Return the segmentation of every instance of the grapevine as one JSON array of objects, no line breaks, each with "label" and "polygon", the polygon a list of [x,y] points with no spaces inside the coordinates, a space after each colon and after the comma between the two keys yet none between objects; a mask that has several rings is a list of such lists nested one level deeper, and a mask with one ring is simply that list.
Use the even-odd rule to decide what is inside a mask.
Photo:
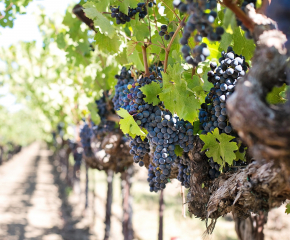
[{"label": "grapevine", "polygon": [[[87,0],[69,8],[61,22],[41,14],[39,18],[39,27],[44,39],[41,49],[34,43],[23,43],[0,50],[0,54],[5,60],[5,67],[0,69],[0,82],[9,87],[17,100],[33,110],[29,115],[38,116],[37,127],[54,151],[59,153],[61,161],[69,163],[67,154],[73,153],[75,167],[80,167],[83,161],[87,167],[104,171],[112,178],[114,172],[123,174],[124,180],[129,169],[147,170],[149,191],[165,193],[172,179],[176,179],[184,197],[184,186],[187,190],[187,199],[182,200],[192,215],[206,221],[208,234],[212,232],[218,218],[231,212],[239,219],[251,217],[253,213],[266,212],[288,200],[290,194],[288,176],[290,152],[289,147],[289,32],[289,1],[247,0],[242,1],[192,0],[95,1]],[[0,25],[11,27],[20,5],[15,1],[15,7],[6,4],[0,16]],[[1,122],[11,130],[16,124],[9,123],[10,115],[1,109]],[[2,163],[2,146],[9,145],[7,138],[8,134],[4,127],[0,130],[1,150]],[[25,0],[24,7],[30,2]]]}]

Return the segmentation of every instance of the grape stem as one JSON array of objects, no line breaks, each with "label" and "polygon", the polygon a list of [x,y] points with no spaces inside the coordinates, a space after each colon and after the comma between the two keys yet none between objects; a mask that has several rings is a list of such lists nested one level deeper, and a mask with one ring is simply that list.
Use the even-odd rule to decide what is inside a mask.
[{"label": "grape stem", "polygon": [[254,28],[254,22],[235,4],[233,0],[223,0],[223,2],[222,3],[234,13],[237,17],[245,26],[246,27],[252,32]]},{"label": "grape stem", "polygon": [[147,57],[146,46],[142,46],[142,50],[143,60],[145,71],[145,76],[148,77],[150,76],[150,74],[149,70]]},{"label": "grape stem", "polygon": [[173,42],[181,29],[183,28],[183,23],[186,19],[188,17],[184,17],[184,18],[179,24],[170,41],[165,50],[165,54],[164,69],[165,74],[166,72],[168,63],[168,59],[170,51],[171,45],[172,47]]}]

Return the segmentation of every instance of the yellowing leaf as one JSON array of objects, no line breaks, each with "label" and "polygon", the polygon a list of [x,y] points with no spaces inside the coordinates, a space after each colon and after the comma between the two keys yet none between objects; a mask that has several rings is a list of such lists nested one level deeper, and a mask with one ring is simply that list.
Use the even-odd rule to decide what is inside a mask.
[{"label": "yellowing leaf", "polygon": [[230,142],[231,140],[235,138],[235,137],[225,134],[226,133],[219,134],[219,129],[217,128],[216,127],[212,134],[210,131],[208,134],[204,135],[200,135],[200,138],[205,144],[202,150],[203,151],[207,149],[206,154],[209,158],[212,157],[214,161],[215,162],[223,166],[224,166],[226,162],[230,165],[232,165],[234,160],[236,159],[236,155],[234,151],[238,150],[238,147],[236,142]]},{"label": "yellowing leaf", "polygon": [[119,121],[120,127],[124,134],[128,134],[133,138],[137,137],[136,136],[136,135],[141,136],[146,136],[146,133],[143,131],[141,129],[137,124],[134,119],[128,112],[128,111],[122,108],[116,113],[122,118],[124,118]]}]

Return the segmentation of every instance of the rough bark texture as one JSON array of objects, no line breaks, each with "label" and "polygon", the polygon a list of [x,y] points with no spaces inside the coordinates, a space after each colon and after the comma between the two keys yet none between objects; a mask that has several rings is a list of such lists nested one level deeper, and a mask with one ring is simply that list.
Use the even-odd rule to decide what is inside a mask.
[{"label": "rough bark texture", "polygon": [[129,140],[123,137],[123,133],[119,130],[108,133],[104,138],[100,140],[93,136],[91,140],[90,156],[84,156],[86,163],[92,168],[100,170],[106,170],[110,169],[116,172],[121,172],[125,171],[125,169],[133,164],[133,158],[131,155],[127,155],[130,149],[129,144]]},{"label": "rough bark texture", "polygon": [[276,85],[280,86],[285,81],[286,61],[287,57],[284,45],[286,38],[282,32],[274,29],[274,26],[271,20],[259,14],[255,14],[251,8],[249,12],[254,21],[259,22],[261,25],[256,25],[253,33],[257,47],[253,59],[253,65],[248,74],[238,83],[235,93],[227,100],[227,107],[230,120],[232,124],[240,136],[250,148],[254,158],[259,159],[277,160],[280,161],[284,159],[286,164],[289,162],[290,152],[289,143],[290,145],[290,109],[288,104],[277,106],[270,106],[266,101],[267,94]]},{"label": "rough bark texture", "polygon": [[[268,212],[272,208],[280,206],[285,200],[290,198],[289,160],[290,156],[290,114],[289,102],[283,105],[273,106],[266,103],[266,95],[275,86],[279,86],[286,82],[286,75],[287,67],[286,63],[287,55],[284,46],[286,39],[283,33],[275,29],[275,23],[261,14],[256,14],[254,9],[248,6],[247,10],[250,17],[255,24],[253,34],[257,47],[252,61],[253,66],[245,77],[238,84],[234,94],[227,100],[227,107],[231,123],[239,135],[249,148],[251,153],[255,160],[244,169],[240,169],[236,172],[231,171],[223,174],[213,181],[208,179],[208,167],[207,158],[201,150],[203,143],[197,136],[194,148],[188,155],[191,161],[191,187],[187,197],[190,214],[191,213],[207,222],[210,217],[211,221],[208,225],[208,233],[212,232],[217,218],[232,211],[237,220],[237,231],[241,239],[258,239],[262,239],[262,229],[264,218],[259,215],[253,217],[252,213]],[[250,237],[244,234],[250,231]],[[255,221],[256,227],[252,226]]]},{"label": "rough bark texture", "polygon": [[267,213],[260,212],[259,214],[251,214],[251,216],[246,219],[236,218],[234,218],[235,222],[235,229],[237,233],[239,240],[263,240],[264,238],[263,228],[267,221]]}]

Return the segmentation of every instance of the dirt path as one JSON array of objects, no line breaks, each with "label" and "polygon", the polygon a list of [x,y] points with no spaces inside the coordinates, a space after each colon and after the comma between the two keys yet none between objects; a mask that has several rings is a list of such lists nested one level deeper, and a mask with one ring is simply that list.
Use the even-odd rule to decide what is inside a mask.
[{"label": "dirt path", "polygon": [[49,152],[44,150],[40,150],[40,145],[36,143],[25,149],[2,167],[0,169],[0,240],[22,240],[26,239],[37,240],[58,240],[62,239],[77,240],[84,240],[91,239],[87,229],[78,230],[73,228],[77,221],[70,218],[71,208],[66,199],[65,188],[61,186],[61,182],[56,169],[49,160]]}]

